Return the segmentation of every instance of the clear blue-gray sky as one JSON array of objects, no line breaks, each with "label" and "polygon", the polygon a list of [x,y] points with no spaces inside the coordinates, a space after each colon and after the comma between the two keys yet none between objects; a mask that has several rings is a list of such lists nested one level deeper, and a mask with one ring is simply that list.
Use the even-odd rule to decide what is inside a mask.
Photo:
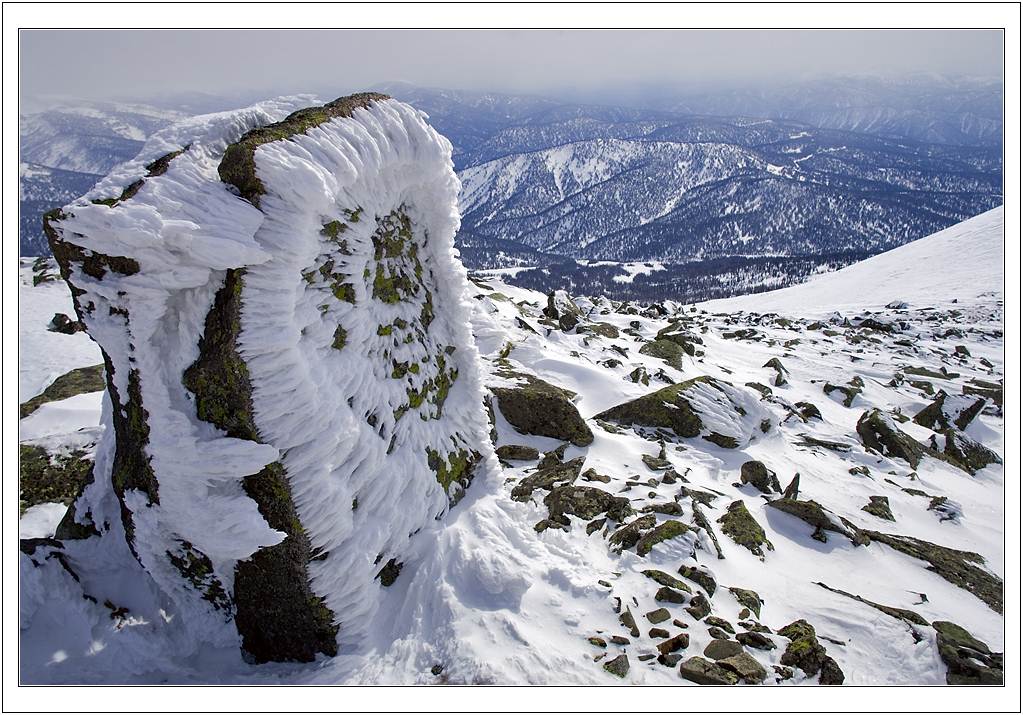
[{"label": "clear blue-gray sky", "polygon": [[183,92],[230,93],[266,90],[299,91],[333,87],[350,91],[393,79],[429,86],[520,92],[546,92],[569,88],[582,92],[628,83],[745,83],[769,80],[789,81],[830,74],[868,74],[894,76],[923,72],[1000,78],[1002,70],[1002,36],[1000,31],[849,31],[603,31],[414,31],[280,30],[224,31],[162,30],[140,31],[24,30],[20,36],[22,97],[61,95],[92,99],[150,96]]}]

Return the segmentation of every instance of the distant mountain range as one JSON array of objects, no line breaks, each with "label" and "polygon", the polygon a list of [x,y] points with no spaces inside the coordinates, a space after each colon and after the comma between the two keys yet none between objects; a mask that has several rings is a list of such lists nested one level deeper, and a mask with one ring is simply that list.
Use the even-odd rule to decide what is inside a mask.
[{"label": "distant mountain range", "polygon": [[[591,268],[591,261],[655,261],[671,265],[716,261],[689,271],[703,275],[720,265],[799,266],[798,277],[820,264],[840,265],[926,235],[1002,204],[1002,89],[999,83],[925,76],[899,82],[844,78],[758,89],[653,93],[637,87],[633,96],[617,95],[621,106],[568,101],[546,97],[434,89],[393,82],[375,88],[422,109],[453,144],[453,160],[463,182],[460,244],[464,263],[474,268],[561,266],[551,276],[573,275],[585,285],[602,282],[608,270]],[[114,165],[135,155],[144,136],[184,115],[182,111],[141,105],[92,103],[22,117],[22,255],[46,253],[37,217],[44,211],[78,196]],[[544,272],[518,275],[533,287],[542,287]],[[618,281],[617,289],[635,288],[630,281]],[[784,281],[785,270],[764,285]]]}]

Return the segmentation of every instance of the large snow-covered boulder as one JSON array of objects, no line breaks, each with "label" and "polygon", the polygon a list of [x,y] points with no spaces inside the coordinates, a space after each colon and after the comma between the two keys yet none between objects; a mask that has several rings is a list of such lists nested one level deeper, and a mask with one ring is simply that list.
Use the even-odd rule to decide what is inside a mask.
[{"label": "large snow-covered boulder", "polygon": [[184,122],[154,136],[135,160],[121,167],[84,198],[46,216],[46,232],[83,324],[103,350],[107,379],[106,431],[96,457],[94,478],[75,503],[59,535],[126,543],[170,612],[207,643],[240,644],[254,660],[308,660],[359,640],[379,598],[373,593],[397,573],[413,534],[441,515],[460,497],[476,471],[493,468],[476,351],[469,327],[468,282],[453,247],[459,183],[452,169],[450,144],[425,123],[425,115],[382,94],[359,94],[314,107],[308,98],[290,98]]}]

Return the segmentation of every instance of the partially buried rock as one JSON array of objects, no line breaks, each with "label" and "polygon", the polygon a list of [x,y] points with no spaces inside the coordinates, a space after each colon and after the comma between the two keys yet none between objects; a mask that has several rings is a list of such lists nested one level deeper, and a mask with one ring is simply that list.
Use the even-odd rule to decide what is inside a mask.
[{"label": "partially buried rock", "polygon": [[695,620],[701,620],[711,613],[711,607],[709,601],[703,595],[698,593],[690,601],[689,606],[685,609]]},{"label": "partially buried rock", "polygon": [[748,684],[758,684],[763,682],[767,675],[766,669],[754,658],[744,651],[730,657],[716,661],[718,665],[734,672],[744,682]]},{"label": "partially buried rock", "polygon": [[895,520],[890,508],[888,497],[884,496],[870,496],[868,504],[862,507],[862,510],[879,518],[894,522]]},{"label": "partially buried rock", "polygon": [[615,497],[605,491],[592,487],[567,485],[554,488],[544,499],[552,520],[565,521],[566,514],[589,520],[605,513],[611,518],[620,522],[632,514],[633,510],[627,497]]},{"label": "partially buried rock", "polygon": [[537,449],[532,446],[514,445],[502,445],[496,449],[496,453],[499,458],[503,460],[524,461],[533,461],[539,458],[539,453]]},{"label": "partially buried rock", "polygon": [[651,531],[640,538],[636,545],[636,553],[640,556],[645,556],[659,543],[684,535],[690,530],[688,526],[681,522],[673,520],[668,520],[656,526],[652,531]]},{"label": "partially buried rock", "polygon": [[585,458],[580,457],[560,465],[555,466],[548,469],[540,470],[524,478],[512,489],[511,498],[517,501],[528,501],[535,489],[542,488],[549,491],[559,484],[574,482],[581,470]]},{"label": "partially buried rock", "polygon": [[773,546],[767,538],[765,532],[748,511],[743,501],[738,500],[730,504],[726,514],[717,520],[722,526],[722,531],[736,543],[745,548],[758,557],[764,558],[764,546],[768,550],[773,550]]},{"label": "partially buried rock", "polygon": [[781,664],[799,668],[809,676],[817,675],[821,670],[826,654],[826,650],[818,641],[815,630],[806,620],[800,619],[786,626],[778,631],[779,635],[791,639],[780,660]]},{"label": "partially buried rock", "polygon": [[999,653],[992,653],[987,645],[975,638],[961,626],[947,621],[934,621],[933,626],[937,635],[937,645],[939,655],[948,668],[946,678],[947,684],[1004,684],[1003,664],[1003,655]]},{"label": "partially buried rock", "polygon": [[860,543],[858,531],[850,524],[840,517],[835,517],[818,503],[812,500],[806,501],[782,498],[768,502],[767,506],[789,514],[801,520],[814,527],[811,537],[817,541],[828,542],[826,532],[830,531],[844,535],[855,543]]},{"label": "partially buried rock", "polygon": [[953,428],[949,428],[942,433],[945,439],[943,454],[970,474],[974,474],[990,464],[1002,464],[1002,459],[997,453],[963,433]]},{"label": "partially buried rock", "polygon": [[716,580],[711,572],[703,568],[699,568],[683,564],[678,570],[678,573],[685,578],[696,583],[700,586],[707,592],[708,596],[713,596],[717,587]]},{"label": "partially buried rock", "polygon": [[723,639],[713,639],[708,643],[703,652],[706,657],[716,660],[721,660],[738,654],[743,652],[743,648],[741,644],[733,640]]},{"label": "partially buried rock", "polygon": [[728,589],[740,604],[756,614],[759,619],[760,612],[763,601],[755,591],[748,589],[732,587]]},{"label": "partially buried rock", "polygon": [[570,400],[571,393],[532,376],[519,376],[525,379],[525,385],[510,387],[494,387],[490,389],[497,398],[499,411],[515,429],[526,434],[545,436],[566,440],[577,446],[586,446],[593,442],[593,434]]},{"label": "partially buried rock", "polygon": [[781,493],[782,490],[775,473],[769,470],[762,462],[755,460],[744,462],[740,469],[740,479],[743,484],[750,484],[763,493]]},{"label": "partially buried rock", "polygon": [[736,640],[740,643],[748,647],[761,650],[769,650],[777,647],[773,640],[759,632],[748,631],[750,632],[741,632],[736,635]]},{"label": "partially buried rock", "polygon": [[936,431],[953,427],[963,430],[980,414],[987,403],[984,398],[970,395],[950,395],[941,389],[935,396],[932,402],[914,416],[913,421],[923,426]]},{"label": "partially buried rock", "polygon": [[752,395],[724,381],[702,375],[662,389],[611,408],[597,415],[597,419],[619,424],[655,430],[672,430],[678,437],[702,437],[725,448],[736,448],[747,442],[761,421],[768,417],[767,412]]},{"label": "partially buried rock", "polygon": [[645,344],[640,350],[640,354],[647,355],[664,360],[669,366],[681,371],[684,367],[683,358],[685,352],[682,347],[672,341],[664,339],[659,339]]},{"label": "partially buried rock", "polygon": [[864,446],[880,454],[906,460],[914,470],[918,467],[922,458],[927,452],[926,447],[899,429],[891,416],[876,408],[863,413],[856,425],[856,430]]},{"label": "partially buried rock", "polygon": [[626,654],[620,654],[620,655],[604,664],[604,670],[620,678],[624,678],[629,673],[629,661]]},{"label": "partially buried rock", "polygon": [[738,681],[738,676],[733,672],[701,657],[695,656],[684,661],[680,667],[680,676],[684,679],[700,684],[711,685],[735,685]]}]

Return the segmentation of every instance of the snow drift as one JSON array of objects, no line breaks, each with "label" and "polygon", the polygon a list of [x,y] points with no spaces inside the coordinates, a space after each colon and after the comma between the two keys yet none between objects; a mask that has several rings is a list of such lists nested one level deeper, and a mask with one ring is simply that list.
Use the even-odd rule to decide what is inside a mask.
[{"label": "snow drift", "polygon": [[[81,319],[103,351],[108,387],[93,477],[58,529],[57,541],[30,545],[32,563],[44,564],[73,589],[50,555],[78,582],[87,599],[104,602],[101,570],[135,601],[107,603],[152,623],[176,623],[188,643],[241,648],[254,660],[309,660],[358,641],[379,600],[373,593],[396,577],[412,536],[456,502],[476,472],[493,469],[476,349],[470,336],[468,281],[453,249],[459,184],[451,166],[451,145],[427,125],[423,114],[383,95],[363,93],[311,108],[307,96],[270,101],[246,109],[188,120],[155,135],[135,160],[119,168],[83,198],[47,216],[45,229]],[[40,589],[28,589],[22,610],[39,608]]]}]

